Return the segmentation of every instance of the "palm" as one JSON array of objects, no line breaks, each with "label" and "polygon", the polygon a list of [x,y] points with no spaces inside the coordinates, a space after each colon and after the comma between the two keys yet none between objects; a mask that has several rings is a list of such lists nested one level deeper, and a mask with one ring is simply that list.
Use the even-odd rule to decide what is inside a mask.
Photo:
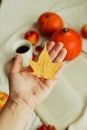
[{"label": "palm", "polygon": [[[39,78],[35,76],[32,76],[29,72],[25,70],[26,71],[19,72],[19,68],[20,69],[22,64],[22,60],[20,56],[19,55],[16,59],[16,60],[14,64],[10,73],[10,75],[11,75],[9,79],[10,83],[9,81],[11,88],[11,93],[15,93],[14,94],[19,96],[23,98],[23,99],[29,106],[34,107],[46,98],[49,94],[53,88],[55,83],[55,81],[43,79],[44,78]],[[64,58],[66,54],[66,50],[61,48],[64,46],[61,44],[54,45],[54,42],[50,42],[47,47],[49,54],[50,55],[53,62],[56,62],[60,60],[62,61]],[[63,69],[63,67],[61,67],[57,73],[57,77],[58,77]],[[19,64],[16,63],[19,62]]]},{"label": "palm", "polygon": [[[30,105],[30,100],[28,99],[33,99],[33,104],[31,105],[36,106],[38,104],[47,97],[52,89],[52,85],[53,87],[52,83],[54,83],[50,80],[41,79],[37,77],[31,75],[26,71],[24,71],[17,74],[14,74],[12,75],[10,80],[11,80],[10,86],[12,86],[11,89],[12,87],[11,93],[15,92],[16,97],[17,95],[23,97],[23,99],[26,103]],[[50,84],[51,82],[51,86],[50,88]]]}]

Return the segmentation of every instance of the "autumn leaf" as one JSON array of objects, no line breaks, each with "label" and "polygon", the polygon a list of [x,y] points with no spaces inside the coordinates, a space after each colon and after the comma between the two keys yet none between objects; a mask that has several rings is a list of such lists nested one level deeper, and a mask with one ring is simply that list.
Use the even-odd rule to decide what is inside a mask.
[{"label": "autumn leaf", "polygon": [[46,44],[45,46],[39,57],[38,61],[35,62],[35,61],[30,60],[30,66],[32,67],[33,71],[31,74],[36,75],[34,76],[42,77],[46,79],[56,79],[55,74],[56,72],[60,67],[63,63],[64,62],[60,62],[54,63],[52,62],[50,57],[46,48]]}]

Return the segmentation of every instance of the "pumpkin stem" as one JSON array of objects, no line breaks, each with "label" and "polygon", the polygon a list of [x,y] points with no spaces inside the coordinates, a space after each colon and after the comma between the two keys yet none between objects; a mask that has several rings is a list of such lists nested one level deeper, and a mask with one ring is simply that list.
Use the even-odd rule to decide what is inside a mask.
[{"label": "pumpkin stem", "polygon": [[50,14],[46,14],[46,17],[49,18],[50,16]]},{"label": "pumpkin stem", "polygon": [[63,28],[63,32],[65,33],[69,31],[69,28]]}]

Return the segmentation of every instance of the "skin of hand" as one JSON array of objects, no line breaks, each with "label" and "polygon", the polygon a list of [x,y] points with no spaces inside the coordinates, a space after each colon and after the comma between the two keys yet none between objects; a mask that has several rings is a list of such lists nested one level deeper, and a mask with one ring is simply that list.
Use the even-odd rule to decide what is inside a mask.
[{"label": "skin of hand", "polygon": [[[21,55],[17,55],[11,69],[8,77],[9,79],[9,84],[10,88],[9,93],[10,97],[13,97],[15,99],[19,98],[28,105],[28,107],[32,109],[33,110],[34,110],[36,106],[42,102],[51,92],[55,85],[56,81],[57,80],[49,80],[41,78],[39,78],[30,74],[29,75],[29,71],[27,71],[27,69],[23,71],[20,71],[22,66],[22,59]],[[52,41],[51,40],[48,44],[47,42],[47,49],[50,56],[53,62],[61,62],[63,61],[65,57],[67,52],[65,48],[63,48],[63,43],[56,43]],[[65,65],[62,65],[56,74],[56,76],[58,79],[63,70],[64,66]]]}]

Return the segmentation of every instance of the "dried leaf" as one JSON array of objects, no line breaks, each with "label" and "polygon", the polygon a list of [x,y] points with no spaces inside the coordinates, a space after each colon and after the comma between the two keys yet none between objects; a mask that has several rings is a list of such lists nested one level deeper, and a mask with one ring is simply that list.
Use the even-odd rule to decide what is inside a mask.
[{"label": "dried leaf", "polygon": [[45,46],[39,57],[38,61],[36,61],[36,62],[31,60],[30,63],[31,68],[32,66],[33,72],[34,73],[30,73],[34,75],[35,75],[39,77],[42,77],[46,79],[56,79],[55,74],[56,72],[60,67],[63,63],[63,62],[52,63],[51,59],[46,48],[46,44]]}]

